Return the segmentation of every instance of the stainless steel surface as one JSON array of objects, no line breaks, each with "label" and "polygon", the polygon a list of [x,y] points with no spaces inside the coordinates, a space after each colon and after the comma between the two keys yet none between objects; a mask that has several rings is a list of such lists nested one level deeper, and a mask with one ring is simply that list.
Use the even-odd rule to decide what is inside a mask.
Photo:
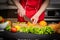
[{"label": "stainless steel surface", "polygon": [[51,19],[47,18],[49,19],[45,19],[43,20],[50,21],[60,21],[60,19],[52,19],[54,18]]},{"label": "stainless steel surface", "polygon": [[46,14],[48,15],[46,15],[44,20],[49,21],[50,21],[53,22],[51,21],[58,22],[60,21],[60,10],[48,10]]},{"label": "stainless steel surface", "polygon": [[50,3],[53,4],[60,4],[60,0],[50,0]]},{"label": "stainless steel surface", "polygon": [[10,0],[8,0],[8,4],[10,5],[14,5],[14,3]]},{"label": "stainless steel surface", "polygon": [[[3,9],[17,9],[17,7],[16,6],[6,5],[0,5],[0,10]],[[58,10],[59,9],[60,11],[60,7],[59,4],[57,8],[57,5],[55,8],[54,6],[50,6],[47,8],[45,9],[48,10]]]},{"label": "stainless steel surface", "polygon": [[0,3],[6,3],[8,1],[6,0],[0,0]]}]

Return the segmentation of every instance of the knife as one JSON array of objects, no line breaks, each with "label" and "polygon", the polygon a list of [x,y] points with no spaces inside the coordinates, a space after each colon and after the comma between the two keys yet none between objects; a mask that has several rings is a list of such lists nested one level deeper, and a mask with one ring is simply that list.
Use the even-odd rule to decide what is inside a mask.
[{"label": "knife", "polygon": [[24,16],[24,20],[32,23],[31,19],[29,18],[25,15]]}]

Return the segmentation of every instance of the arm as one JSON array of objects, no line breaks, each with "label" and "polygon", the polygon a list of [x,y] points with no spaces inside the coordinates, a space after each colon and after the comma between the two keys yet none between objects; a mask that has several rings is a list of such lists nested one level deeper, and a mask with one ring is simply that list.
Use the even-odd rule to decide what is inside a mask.
[{"label": "arm", "polygon": [[41,7],[35,15],[37,15],[39,17],[43,11],[45,11],[49,3],[49,0],[45,0],[42,5]]},{"label": "arm", "polygon": [[42,13],[43,12],[45,11],[49,3],[49,0],[45,0],[40,8],[37,12],[31,19],[31,20],[35,20],[33,22],[33,24],[36,24],[38,21],[39,17]]},{"label": "arm", "polygon": [[20,5],[19,0],[13,0],[13,1],[17,7],[18,8],[18,12],[21,17],[23,17],[24,14],[25,16],[25,10],[21,4]]},{"label": "arm", "polygon": [[22,5],[19,3],[19,0],[13,0],[13,1],[17,7],[19,9],[23,9]]}]

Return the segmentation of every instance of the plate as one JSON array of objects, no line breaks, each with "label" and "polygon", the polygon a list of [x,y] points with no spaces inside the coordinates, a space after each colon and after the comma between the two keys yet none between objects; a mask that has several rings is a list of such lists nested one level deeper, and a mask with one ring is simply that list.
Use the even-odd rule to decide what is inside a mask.
[{"label": "plate", "polygon": [[45,39],[49,38],[53,36],[53,34],[48,34],[40,35],[28,33],[19,32],[13,33],[8,31],[4,31],[3,33],[4,37],[9,38],[21,39],[23,38],[24,39],[41,39],[39,38],[44,39]]}]

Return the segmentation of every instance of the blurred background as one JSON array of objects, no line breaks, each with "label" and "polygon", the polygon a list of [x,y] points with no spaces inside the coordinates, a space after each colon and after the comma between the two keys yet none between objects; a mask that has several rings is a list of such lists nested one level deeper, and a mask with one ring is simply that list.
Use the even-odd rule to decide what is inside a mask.
[{"label": "blurred background", "polygon": [[[10,20],[14,22],[18,21],[17,20],[17,8],[11,0],[0,0],[0,16],[4,17],[6,20]],[[45,15],[45,19],[43,19],[50,23],[51,21],[51,23],[60,22],[60,0],[50,0],[50,3],[47,9],[46,10]],[[0,40],[2,40],[2,38],[0,38]]]},{"label": "blurred background", "polygon": [[[7,19],[14,21],[17,21],[17,8],[11,0],[0,0],[0,16],[2,16]],[[47,9],[46,8],[45,19],[46,21],[53,22],[53,21],[56,22],[60,21],[60,0],[50,0],[50,3]]]}]

